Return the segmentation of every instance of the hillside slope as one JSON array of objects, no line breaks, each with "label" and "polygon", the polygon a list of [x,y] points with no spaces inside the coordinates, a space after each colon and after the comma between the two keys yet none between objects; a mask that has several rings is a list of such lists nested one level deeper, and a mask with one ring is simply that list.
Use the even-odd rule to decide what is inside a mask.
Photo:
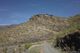
[{"label": "hillside slope", "polygon": [[69,24],[66,19],[63,19],[59,17],[46,14],[39,14],[32,16],[32,18],[30,18],[27,22],[23,23],[20,24],[13,27],[8,28],[10,29],[5,29],[2,31],[0,31],[0,45],[3,45],[8,44],[6,45],[10,44],[8,45],[13,44],[28,42],[34,42],[38,41],[51,39],[57,34],[59,33],[57,32],[63,31],[61,30],[65,30],[64,29],[69,27]]}]

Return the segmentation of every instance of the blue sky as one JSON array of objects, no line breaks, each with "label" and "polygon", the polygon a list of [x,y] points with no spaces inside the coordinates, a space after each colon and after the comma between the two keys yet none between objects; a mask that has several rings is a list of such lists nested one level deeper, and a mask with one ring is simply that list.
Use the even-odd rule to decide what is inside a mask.
[{"label": "blue sky", "polygon": [[31,18],[32,15],[42,13],[46,13],[57,16],[61,16],[65,17],[72,16],[76,14],[80,14],[80,0],[0,0],[0,25],[14,24],[18,24],[28,20],[30,18]]}]

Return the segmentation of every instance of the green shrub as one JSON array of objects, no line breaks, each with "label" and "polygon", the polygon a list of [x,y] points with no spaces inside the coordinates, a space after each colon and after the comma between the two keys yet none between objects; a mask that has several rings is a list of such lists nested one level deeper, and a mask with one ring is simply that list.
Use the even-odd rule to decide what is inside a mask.
[{"label": "green shrub", "polygon": [[33,44],[29,43],[26,43],[25,46],[26,50],[27,49]]}]

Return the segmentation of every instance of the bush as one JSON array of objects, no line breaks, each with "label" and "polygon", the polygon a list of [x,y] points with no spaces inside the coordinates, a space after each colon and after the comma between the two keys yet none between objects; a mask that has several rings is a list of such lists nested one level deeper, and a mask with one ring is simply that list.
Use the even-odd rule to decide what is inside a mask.
[{"label": "bush", "polygon": [[30,43],[26,43],[25,46],[26,50],[27,49],[31,46],[33,45]]}]

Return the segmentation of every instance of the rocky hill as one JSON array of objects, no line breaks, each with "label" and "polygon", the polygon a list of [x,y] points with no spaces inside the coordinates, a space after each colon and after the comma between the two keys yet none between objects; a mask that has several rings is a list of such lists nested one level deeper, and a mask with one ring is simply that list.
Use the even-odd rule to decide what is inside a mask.
[{"label": "rocky hill", "polygon": [[[37,42],[37,43],[40,42],[39,44],[41,43],[42,45],[42,42],[39,41],[51,40],[51,44],[53,41],[53,45],[55,45],[56,43],[57,47],[59,47],[57,46],[61,47],[61,45],[66,45],[65,44],[65,43],[63,42],[59,42],[60,41],[62,40],[68,42],[68,41],[65,40],[72,39],[72,38],[69,38],[63,39],[70,34],[73,34],[74,36],[72,37],[75,38],[75,37],[74,33],[73,32],[80,30],[80,15],[76,15],[68,18],[66,19],[65,19],[61,17],[51,15],[47,14],[36,14],[38,15],[33,15],[29,20],[23,23],[16,25],[4,26],[0,26],[0,53],[5,53],[3,52],[8,53],[12,53],[10,52],[15,53],[21,53],[21,52],[23,53],[23,51],[26,53],[28,52],[26,52],[26,48],[28,49],[29,47]],[[63,46],[62,51],[64,48],[68,48],[64,46]],[[74,40],[73,42],[77,45]],[[79,39],[80,40],[78,37],[75,39]],[[57,43],[60,43],[60,46],[59,44]],[[68,44],[66,42],[67,46]],[[74,46],[75,48],[77,47],[75,46]],[[68,40],[71,41],[73,40]],[[80,42],[79,40],[78,42]],[[64,43],[64,44],[63,44],[61,43]],[[80,35],[79,36],[80,38]],[[34,49],[35,51],[35,48]]]},{"label": "rocky hill", "polygon": [[59,33],[57,32],[63,31],[61,30],[65,30],[64,29],[69,27],[69,22],[68,24],[67,19],[63,19],[59,17],[51,15],[45,14],[39,14],[32,16],[27,22],[23,23],[22,23],[13,27],[11,26],[7,28],[9,29],[6,29],[2,30],[4,31],[0,30],[0,45],[8,44],[6,45],[10,44],[14,44],[28,42],[34,42],[38,41],[51,39],[57,34]]}]

